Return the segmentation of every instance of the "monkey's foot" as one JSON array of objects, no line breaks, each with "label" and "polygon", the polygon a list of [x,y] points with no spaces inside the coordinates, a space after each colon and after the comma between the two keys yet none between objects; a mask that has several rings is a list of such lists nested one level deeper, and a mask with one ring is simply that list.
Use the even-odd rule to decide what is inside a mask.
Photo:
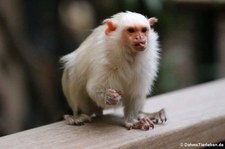
[{"label": "monkey's foot", "polygon": [[72,125],[84,125],[85,122],[91,122],[91,117],[85,114],[81,114],[76,116],[72,115],[64,115],[64,118],[67,124]]},{"label": "monkey's foot", "polygon": [[148,118],[143,118],[138,121],[136,122],[125,122],[125,127],[129,129],[127,130],[136,129],[146,130],[146,131],[150,129],[154,129],[154,123]]},{"label": "monkey's foot", "polygon": [[153,113],[149,113],[139,112],[139,119],[145,118],[146,117],[150,119],[154,124],[162,124],[166,122],[167,120],[166,113],[164,109],[162,109],[158,111]]},{"label": "monkey's foot", "polygon": [[105,95],[105,104],[110,105],[116,105],[120,102],[122,97],[121,96],[121,92],[113,89],[107,89]]}]

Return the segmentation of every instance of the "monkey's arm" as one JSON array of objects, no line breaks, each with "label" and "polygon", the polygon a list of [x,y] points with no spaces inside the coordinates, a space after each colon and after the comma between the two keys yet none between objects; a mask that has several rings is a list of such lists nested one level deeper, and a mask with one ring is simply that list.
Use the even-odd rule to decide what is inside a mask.
[{"label": "monkey's arm", "polygon": [[101,70],[101,72],[95,72],[90,79],[88,79],[87,85],[86,89],[87,89],[88,94],[93,101],[100,107],[105,108],[109,108],[117,106],[121,101],[121,93],[115,85],[115,81],[111,80],[110,76],[106,75],[100,75],[105,72],[105,70]]}]

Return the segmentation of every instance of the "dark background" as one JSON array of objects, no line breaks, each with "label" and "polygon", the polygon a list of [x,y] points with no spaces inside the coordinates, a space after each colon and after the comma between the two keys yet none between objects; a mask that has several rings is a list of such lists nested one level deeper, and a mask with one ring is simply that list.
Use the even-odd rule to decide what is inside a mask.
[{"label": "dark background", "polygon": [[148,17],[156,16],[160,20],[154,27],[160,35],[161,50],[161,62],[159,76],[154,87],[152,95],[155,95],[183,88],[221,78],[225,76],[225,1],[195,0],[171,0],[169,1],[161,0],[67,0],[2,0],[0,2],[0,122],[0,136],[58,121],[62,119],[62,115],[68,112],[69,108],[61,90],[61,84],[62,66],[59,62],[60,57],[76,49],[85,38],[97,25],[101,24],[102,20],[118,12],[128,10],[138,12]]}]

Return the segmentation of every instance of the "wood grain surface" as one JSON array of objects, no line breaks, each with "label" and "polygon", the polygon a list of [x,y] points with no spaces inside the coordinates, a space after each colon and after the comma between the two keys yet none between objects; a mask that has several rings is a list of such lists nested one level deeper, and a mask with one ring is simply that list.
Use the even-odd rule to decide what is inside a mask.
[{"label": "wood grain surface", "polygon": [[184,89],[150,98],[146,103],[144,109],[147,112],[153,112],[165,108],[168,120],[164,125],[156,125],[154,129],[149,131],[133,130],[128,130],[123,127],[122,109],[106,111],[104,117],[93,119],[92,123],[85,124],[84,126],[72,126],[66,125],[64,121],[59,122],[21,132],[6,136],[0,138],[0,149],[108,149],[119,148],[123,149],[127,148],[132,149],[142,148],[151,149],[165,148],[167,149],[182,148],[189,143],[214,143],[225,140],[225,79],[221,79],[216,81]]}]

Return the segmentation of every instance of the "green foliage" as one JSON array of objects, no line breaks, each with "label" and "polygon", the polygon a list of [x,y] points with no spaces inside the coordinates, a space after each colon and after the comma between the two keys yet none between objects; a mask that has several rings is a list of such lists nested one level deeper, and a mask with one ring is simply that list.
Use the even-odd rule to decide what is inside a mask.
[{"label": "green foliage", "polygon": [[145,3],[147,8],[152,11],[152,12],[157,13],[161,12],[163,8],[163,0],[144,0],[144,4]]}]

